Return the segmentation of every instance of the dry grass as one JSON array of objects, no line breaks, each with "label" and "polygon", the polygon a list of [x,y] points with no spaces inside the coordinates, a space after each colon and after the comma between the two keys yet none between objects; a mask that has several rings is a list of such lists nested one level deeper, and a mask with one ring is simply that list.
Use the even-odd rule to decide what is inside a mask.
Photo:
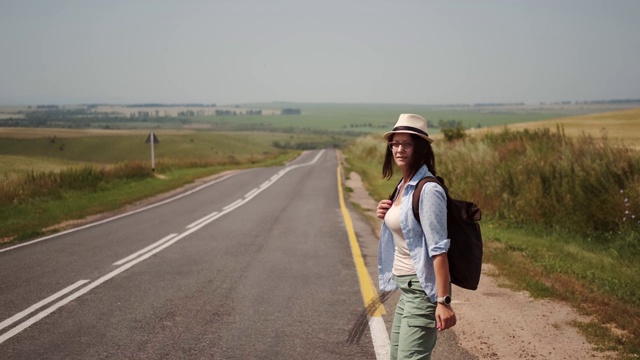
[{"label": "dry grass", "polygon": [[[511,124],[506,125],[507,129],[515,130],[547,128],[554,129],[558,126],[561,125],[568,136],[573,137],[583,134],[589,134],[595,138],[600,138],[605,135],[609,140],[621,141],[628,145],[636,148],[640,148],[640,108],[635,108],[618,111],[576,116],[531,122]],[[472,134],[483,134],[487,132],[492,132],[501,131],[505,126],[499,126],[474,130]]]},{"label": "dry grass", "polygon": [[94,165],[88,162],[83,162],[61,159],[27,156],[0,155],[0,181],[7,181],[13,178],[21,176],[25,173],[35,171],[42,172],[59,171],[66,168],[92,165]]}]

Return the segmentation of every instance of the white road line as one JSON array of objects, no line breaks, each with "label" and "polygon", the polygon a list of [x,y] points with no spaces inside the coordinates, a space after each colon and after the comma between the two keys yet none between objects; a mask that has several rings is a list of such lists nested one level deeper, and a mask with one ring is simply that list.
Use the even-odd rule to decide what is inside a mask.
[{"label": "white road line", "polygon": [[88,292],[103,283],[157,253],[172,245],[176,242],[199,229],[207,223],[204,224],[187,231],[168,241],[151,251],[132,261],[127,263],[104,276],[91,283],[85,287],[56,303],[50,307],[25,321],[4,334],[0,335],[0,344],[19,333],[40,320],[52,313],[56,310]]},{"label": "white road line", "polygon": [[261,184],[259,188],[263,188],[268,186],[268,184],[269,186],[271,182],[269,181],[264,182],[263,184]]},{"label": "white road line", "polygon": [[19,313],[7,319],[0,323],[0,330],[8,326],[26,316],[41,307],[74,290],[85,283],[89,282],[89,280],[81,280],[77,282],[37,303],[33,305]]},{"label": "white road line", "polygon": [[234,208],[238,206],[243,203],[243,200],[241,199],[239,199],[237,200],[231,204],[230,204],[223,208],[224,211]]},{"label": "white road line", "polygon": [[18,248],[24,246],[29,245],[52,238],[84,229],[105,223],[143,211],[168,203],[191,194],[209,186],[224,180],[236,174],[231,174],[210,182],[184,193],[148,206],[125,213],[106,219],[68,230],[48,236],[23,243],[2,249],[0,249],[0,253]]},{"label": "white road line", "polygon": [[376,359],[390,359],[390,342],[386,327],[383,318],[379,316],[375,317],[369,317],[369,326],[375,353],[376,355]]},{"label": "white road line", "polygon": [[216,211],[192,223],[185,227],[188,229],[198,225],[202,222],[212,217],[214,217],[219,214],[217,211]]},{"label": "white road line", "polygon": [[[243,200],[238,200],[232,204],[225,207],[221,213],[214,215],[215,213],[199,220],[200,224],[178,235],[172,234],[142,250],[128,257],[129,258],[135,258],[93,282],[88,285],[37,314],[15,327],[0,336],[0,344],[52,313],[56,310],[83,295],[103,283],[157,253],[163,250],[189,235],[197,231],[209,223],[247,202],[261,192],[267,188],[262,188],[250,195]],[[20,318],[63,295],[65,290],[68,292],[88,282],[88,280],[82,280],[62,291],[57,293],[9,319],[5,320],[3,324],[16,317],[21,314]],[[319,157],[324,151],[323,149],[315,159],[305,164],[291,166],[284,169],[278,173],[277,179],[292,169],[297,167],[310,165],[316,162]],[[117,218],[117,217],[100,222],[105,222]],[[145,253],[144,249],[152,249]],[[135,259],[138,253],[142,254]],[[159,205],[161,203],[151,206],[151,207]],[[24,313],[31,308],[31,311]],[[80,227],[85,228],[90,226]]]},{"label": "white road line", "polygon": [[252,195],[258,191],[260,190],[257,188],[255,188],[249,192],[245,195],[245,198],[251,197]]},{"label": "white road line", "polygon": [[130,255],[112,264],[117,266],[121,265],[142,254],[160,245],[174,237],[178,235],[179,234],[171,234],[154,243],[137,252]]}]

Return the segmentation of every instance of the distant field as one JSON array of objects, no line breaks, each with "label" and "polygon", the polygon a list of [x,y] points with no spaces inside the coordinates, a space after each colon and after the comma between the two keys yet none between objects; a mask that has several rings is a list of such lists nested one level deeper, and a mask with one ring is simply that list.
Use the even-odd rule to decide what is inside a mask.
[{"label": "distant field", "polygon": [[[447,121],[453,120],[462,122],[465,127],[488,127],[558,118],[583,114],[611,111],[629,108],[621,105],[588,105],[580,104],[556,105],[482,106],[444,106],[422,105],[380,104],[285,104],[281,106],[300,108],[303,115],[241,116],[194,117],[194,122],[209,124],[214,128],[241,124],[249,128],[266,128],[273,127],[281,129],[300,129],[330,131],[364,133],[384,132],[393,127],[400,113],[415,113],[423,116],[436,125],[442,120]],[[428,131],[432,134],[438,134],[440,129],[433,127]],[[274,104],[254,104],[244,106],[262,107]]]},{"label": "distant field", "polygon": [[[125,130],[113,129],[109,130],[105,129],[72,129],[50,128],[16,128],[12,127],[8,128],[4,128],[0,127],[0,138],[28,139],[45,138],[49,138],[53,137],[64,138],[89,137],[94,136],[137,136],[146,138],[150,131],[151,130],[139,130],[129,129]],[[167,130],[163,130],[164,133],[171,134],[181,134],[192,133],[191,131],[183,130],[177,130],[173,131]]]},{"label": "distant field", "polygon": [[[216,110],[223,110],[244,112],[254,109],[243,106],[227,106],[205,107],[192,107],[186,106],[164,107],[144,106],[130,107],[119,105],[100,105],[96,107],[95,111],[102,112],[113,112],[120,113],[127,117],[128,117],[141,111],[149,113],[156,116],[178,116],[180,112],[191,111],[198,112],[203,115],[214,115]],[[274,109],[264,109],[262,113],[266,115],[279,114],[281,111]]]},{"label": "distant field", "polygon": [[[76,165],[93,164],[111,164],[129,161],[150,161],[150,146],[144,142],[152,128],[161,141],[156,148],[156,159],[193,159],[197,160],[238,156],[264,151],[268,148],[276,150],[275,144],[290,148],[299,144],[335,144],[348,142],[354,135],[383,133],[393,127],[400,113],[419,113],[436,125],[439,121],[460,120],[473,133],[498,130],[505,126],[515,129],[543,127],[555,128],[557,124],[562,124],[567,134],[572,136],[587,132],[599,137],[605,128],[609,137],[623,139],[626,143],[640,146],[640,108],[628,109],[621,105],[582,105],[572,104],[537,106],[533,105],[493,106],[450,106],[367,104],[317,104],[274,103],[270,104],[244,104],[243,109],[272,109],[275,115],[193,116],[181,123],[177,120],[170,124],[178,128],[166,128],[167,124],[153,124],[154,119],[144,122],[123,123],[124,128],[99,128],[105,124],[90,122],[88,128],[77,129],[33,127],[10,128],[0,126],[0,174],[5,177],[11,172],[24,170],[47,171]],[[281,115],[274,109],[299,108],[303,115]],[[429,133],[436,138],[440,136],[438,128],[430,128]],[[15,111],[19,109],[4,107]]]},{"label": "distant field", "polygon": [[[30,117],[25,115],[36,108],[0,106],[0,129],[4,126],[23,126],[28,131],[44,127],[51,128],[145,130],[151,129],[180,130],[314,132],[335,132],[355,135],[385,131],[393,126],[400,113],[416,113],[424,116],[434,125],[430,129],[431,134],[439,133],[437,126],[440,121],[460,121],[467,128],[486,127],[613,111],[630,108],[634,104],[556,104],[534,105],[423,105],[401,104],[328,104],[306,103],[274,103],[248,104],[200,107],[162,106],[133,107],[120,105],[103,105],[86,107],[83,114],[80,106],[67,106],[55,110],[39,109]],[[281,115],[282,109],[296,109],[301,111],[301,115]],[[218,110],[234,112],[238,115],[215,115]],[[249,110],[259,110],[262,115],[246,115]]]},{"label": "distant field", "polygon": [[[87,163],[112,164],[127,161],[151,161],[151,146],[145,143],[148,131],[114,131],[42,129],[28,129],[34,133],[25,134],[22,129],[0,129],[5,131],[0,132],[0,159],[10,156],[19,156],[27,158],[48,158],[54,160]],[[323,144],[329,144],[333,138],[313,135],[269,133],[237,132],[233,133],[217,132],[165,131],[155,131],[160,143],[155,145],[155,160],[167,159],[178,160],[183,159],[202,160],[249,156],[277,150],[275,143],[292,145],[317,142]]]},{"label": "distant field", "polygon": [[[635,108],[619,111],[584,115],[553,119],[511,124],[505,126],[510,129],[517,130],[543,128],[548,128],[555,130],[558,125],[562,126],[566,134],[570,136],[578,136],[582,134],[589,134],[597,139],[606,136],[611,140],[616,141],[621,141],[626,144],[636,147],[640,147],[640,108]],[[500,131],[504,126],[479,130],[480,134],[487,131]]]}]

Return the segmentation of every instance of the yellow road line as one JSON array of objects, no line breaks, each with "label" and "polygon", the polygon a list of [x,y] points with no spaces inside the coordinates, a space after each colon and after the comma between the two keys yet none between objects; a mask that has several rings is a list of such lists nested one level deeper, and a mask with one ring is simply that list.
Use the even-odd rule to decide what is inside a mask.
[{"label": "yellow road line", "polygon": [[341,165],[339,164],[337,169],[337,173],[339,196],[340,205],[349,239],[352,253],[358,276],[365,308],[369,317],[379,317],[386,313],[384,307],[380,301],[378,294],[366,267],[358,243],[353,226],[352,220],[345,204],[341,176]]}]

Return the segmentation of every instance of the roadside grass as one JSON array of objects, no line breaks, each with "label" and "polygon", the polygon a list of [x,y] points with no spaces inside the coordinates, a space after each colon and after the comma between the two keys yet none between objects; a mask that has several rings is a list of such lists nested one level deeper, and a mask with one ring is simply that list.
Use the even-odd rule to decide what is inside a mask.
[{"label": "roadside grass", "polygon": [[200,167],[180,167],[178,163],[172,164],[155,176],[131,179],[118,179],[100,182],[95,190],[79,189],[65,189],[52,196],[36,197],[12,206],[0,206],[0,244],[27,240],[60,231],[69,226],[69,222],[77,221],[89,216],[117,210],[141,200],[170,191],[193,182],[198,179],[217,174],[227,170],[279,165],[292,160],[299,155],[299,151],[280,152],[277,156],[266,157],[259,161]]},{"label": "roadside grass", "polygon": [[492,220],[484,221],[482,228],[485,241],[485,262],[495,265],[501,278],[507,279],[501,285],[518,291],[525,290],[534,298],[553,298],[569,303],[582,314],[588,316],[588,320],[574,323],[588,339],[600,351],[614,351],[620,354],[620,358],[634,358],[640,353],[640,279],[637,275],[638,267],[637,260],[625,260],[603,248],[597,249],[573,235],[557,233],[544,234],[544,230],[532,228],[518,229],[498,225]]},{"label": "roadside grass", "polygon": [[23,174],[34,170],[42,172],[59,171],[66,168],[73,167],[88,166],[93,165],[90,163],[80,162],[62,159],[55,159],[44,157],[40,157],[8,155],[0,155],[0,181],[9,181],[17,178]]},{"label": "roadside grass", "polygon": [[[156,172],[161,178],[151,174],[149,145],[144,144],[146,133],[125,132],[117,136],[100,131],[50,129],[50,134],[38,129],[38,137],[27,137],[20,129],[15,133],[4,130],[0,142],[0,162],[2,166],[0,189],[0,242],[25,240],[58,230],[54,226],[63,222],[117,209],[127,204],[180,187],[197,179],[230,169],[281,164],[294,158],[301,150],[276,148],[272,142],[290,143],[294,149],[296,144],[313,142],[321,144],[333,144],[336,139],[328,136],[268,133],[181,133],[169,132],[159,135],[161,143],[156,146]],[[95,136],[86,136],[94,133],[100,133]]]}]

